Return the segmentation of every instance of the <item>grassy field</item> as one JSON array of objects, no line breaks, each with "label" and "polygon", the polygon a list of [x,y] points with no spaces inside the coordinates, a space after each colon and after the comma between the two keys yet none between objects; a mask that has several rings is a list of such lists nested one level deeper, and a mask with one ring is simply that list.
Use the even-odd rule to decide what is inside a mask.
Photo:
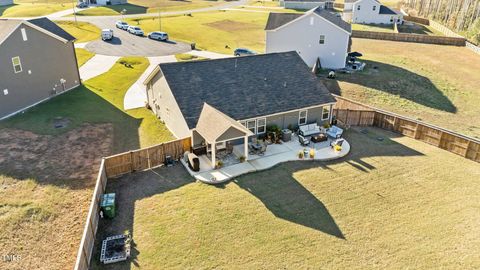
[{"label": "grassy field", "polygon": [[75,49],[77,58],[78,66],[80,67],[93,57],[95,54],[85,49],[79,48],[77,48]]},{"label": "grassy field", "polygon": [[130,231],[134,241],[131,262],[108,266],[95,265],[94,269],[166,269],[170,268],[191,269],[375,269],[475,269],[480,267],[480,229],[477,225],[480,219],[480,196],[477,191],[480,187],[480,166],[476,163],[421,142],[377,129],[369,128],[366,135],[356,129],[347,130],[346,137],[352,145],[352,151],[345,159],[329,162],[299,162],[282,164],[270,170],[244,175],[225,185],[213,186],[194,182],[180,166],[130,175],[109,181],[106,192],[117,192],[121,210],[113,221],[102,221],[100,232],[109,235]]},{"label": "grassy field", "polygon": [[[215,52],[232,54],[234,49],[238,47],[245,47],[260,52],[265,51],[265,37],[264,28],[268,17],[268,13],[247,12],[237,11],[215,11],[217,12],[196,13],[191,16],[183,16],[167,17],[162,19],[162,30],[168,32],[171,39],[190,43],[195,42],[198,48]],[[158,30],[158,20],[154,18],[127,19],[130,24],[137,25],[137,22],[147,32]]]},{"label": "grassy field", "polygon": [[394,30],[392,25],[372,24],[352,24],[352,30],[365,31],[385,32],[394,33]]},{"label": "grassy field", "polygon": [[78,22],[76,25],[75,22],[67,21],[56,21],[55,23],[76,38],[76,43],[81,43],[99,39],[100,37],[101,30],[97,27],[89,23],[85,22]]},{"label": "grassy field", "polygon": [[460,47],[384,41],[364,39],[353,39],[352,51],[359,51],[364,55],[361,59],[367,63],[365,71],[349,74],[338,74],[336,81],[326,80],[327,85],[331,91],[349,98],[384,109],[415,118],[475,137],[480,138],[480,82],[480,56],[465,48]]},{"label": "grassy field", "polygon": [[210,7],[226,3],[225,1],[217,0],[212,1],[206,0],[179,1],[161,0],[130,0],[129,4],[108,6],[102,7],[98,7],[78,12],[77,15],[84,16],[96,16],[115,15],[119,15],[121,11],[125,9],[127,14],[158,13],[159,8],[161,12],[174,11],[189,10]]},{"label": "grassy field", "polygon": [[72,8],[71,2],[63,3],[59,3],[52,1],[52,3],[45,4],[45,2],[39,2],[29,3],[26,1],[15,1],[16,4],[8,6],[4,6],[0,7],[0,17],[33,17],[47,15],[56,12]]}]

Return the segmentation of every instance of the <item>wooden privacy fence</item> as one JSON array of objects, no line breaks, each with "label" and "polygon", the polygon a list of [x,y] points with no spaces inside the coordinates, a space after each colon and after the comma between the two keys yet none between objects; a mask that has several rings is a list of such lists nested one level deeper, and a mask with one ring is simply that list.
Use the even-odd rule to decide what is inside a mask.
[{"label": "wooden privacy fence", "polygon": [[81,240],[80,246],[77,255],[75,266],[74,270],[85,270],[89,269],[90,263],[95,242],[99,219],[99,208],[101,201],[102,195],[104,194],[107,182],[107,176],[105,172],[105,161],[103,158],[101,164],[99,171],[96,184],[93,195],[86,222]]},{"label": "wooden privacy fence", "polygon": [[105,158],[105,166],[106,174],[108,178],[119,176],[136,171],[140,171],[156,167],[164,163],[166,154],[175,159],[177,159],[181,157],[185,151],[190,151],[191,145],[191,137],[186,138],[168,142],[142,149],[140,149],[111,156]]},{"label": "wooden privacy fence", "polygon": [[419,34],[399,33],[378,32],[372,31],[366,31],[352,30],[352,37],[357,38],[375,39],[382,40],[386,40],[404,42],[408,42],[421,43],[442,45],[461,46],[466,46],[466,39],[457,37],[435,36],[423,35]]},{"label": "wooden privacy fence", "polygon": [[348,125],[371,126],[389,130],[424,142],[480,163],[480,140],[475,139],[443,128],[416,120],[390,112],[385,111],[344,98],[336,95],[337,102],[333,111],[334,116],[340,121]]},{"label": "wooden privacy fence", "polygon": [[185,151],[190,151],[191,138],[186,138],[160,144],[147,148],[131,151],[108,157],[102,159],[94,191],[85,226],[77,256],[74,270],[85,270],[89,269],[97,232],[101,199],[107,184],[108,178],[117,176],[136,171],[144,170],[162,165],[165,161],[165,156],[169,155],[176,159],[181,157]]},{"label": "wooden privacy fence", "polygon": [[428,19],[412,16],[408,16],[406,15],[402,18],[406,21],[408,21],[418,23],[425,25],[430,25],[430,20]]}]

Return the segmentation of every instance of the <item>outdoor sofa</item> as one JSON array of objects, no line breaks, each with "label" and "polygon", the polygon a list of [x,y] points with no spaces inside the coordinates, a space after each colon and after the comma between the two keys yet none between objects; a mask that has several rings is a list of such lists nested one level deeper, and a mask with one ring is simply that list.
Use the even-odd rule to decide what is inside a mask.
[{"label": "outdoor sofa", "polygon": [[299,135],[301,135],[305,137],[315,135],[321,133],[321,130],[319,126],[315,123],[314,123],[312,124],[311,124],[299,126]]},{"label": "outdoor sofa", "polygon": [[336,126],[333,126],[329,128],[326,133],[327,133],[328,136],[336,139],[341,137],[343,133],[343,129],[340,128]]}]

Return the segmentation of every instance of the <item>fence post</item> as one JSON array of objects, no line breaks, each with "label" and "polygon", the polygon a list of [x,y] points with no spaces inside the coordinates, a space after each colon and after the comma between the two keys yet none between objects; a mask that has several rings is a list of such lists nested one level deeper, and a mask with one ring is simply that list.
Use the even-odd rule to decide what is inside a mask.
[{"label": "fence post", "polygon": [[151,169],[152,166],[151,165],[150,155],[149,152],[149,148],[145,149],[147,150],[147,159],[148,169]]},{"label": "fence post", "polygon": [[346,125],[348,125],[348,121],[349,109],[346,109],[345,124]]},{"label": "fence post", "polygon": [[414,139],[418,139],[418,129],[419,125],[417,121],[416,126],[414,132],[414,137],[413,135]]},{"label": "fence post", "polygon": [[359,114],[359,119],[357,125],[361,126],[359,125],[361,125],[362,115],[362,111],[360,111]]},{"label": "fence post", "polygon": [[467,144],[467,146],[465,150],[464,157],[466,158],[468,154],[469,149],[471,145],[471,141],[469,140]]},{"label": "fence post", "polygon": [[440,135],[437,147],[444,149],[445,148],[440,147],[442,146],[442,142],[444,137],[444,133],[443,131],[439,131],[441,132]]},{"label": "fence post", "polygon": [[135,171],[134,168],[133,152],[133,151],[128,152],[130,153],[130,172],[134,172]]}]

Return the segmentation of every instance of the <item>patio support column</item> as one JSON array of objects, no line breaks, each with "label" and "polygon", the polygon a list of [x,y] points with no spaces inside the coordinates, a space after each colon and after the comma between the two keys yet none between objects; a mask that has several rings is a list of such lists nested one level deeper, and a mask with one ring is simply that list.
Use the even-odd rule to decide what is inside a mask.
[{"label": "patio support column", "polygon": [[216,143],[214,141],[212,144],[211,142],[211,147],[212,163],[212,167],[215,168],[216,164],[216,151],[215,147]]},{"label": "patio support column", "polygon": [[249,149],[248,148],[248,136],[245,136],[244,139],[244,152],[245,160],[248,160]]}]

